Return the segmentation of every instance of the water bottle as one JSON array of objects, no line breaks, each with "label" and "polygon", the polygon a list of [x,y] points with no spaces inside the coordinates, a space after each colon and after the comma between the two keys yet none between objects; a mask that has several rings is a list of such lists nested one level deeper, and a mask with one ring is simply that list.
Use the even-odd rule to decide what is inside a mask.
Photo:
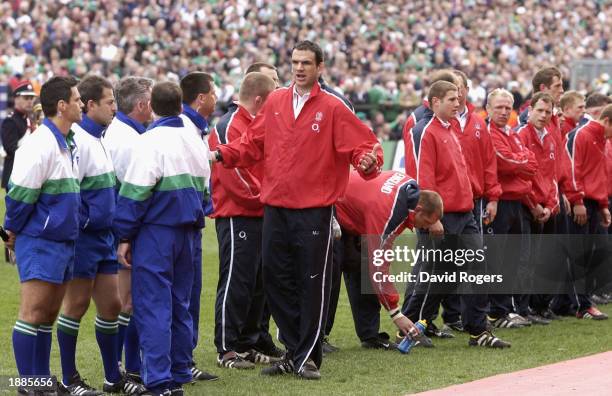
[{"label": "water bottle", "polygon": [[410,353],[410,351],[416,342],[417,338],[424,333],[426,325],[426,321],[422,320],[415,323],[415,327],[419,330],[419,335],[412,337],[410,335],[406,335],[400,344],[399,343],[398,349],[401,353],[406,354]]}]

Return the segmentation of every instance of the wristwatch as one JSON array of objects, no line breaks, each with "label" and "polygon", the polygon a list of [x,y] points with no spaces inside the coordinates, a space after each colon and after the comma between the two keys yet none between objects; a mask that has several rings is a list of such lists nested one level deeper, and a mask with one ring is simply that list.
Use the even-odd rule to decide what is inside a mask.
[{"label": "wristwatch", "polygon": [[223,158],[220,150],[216,150],[215,153],[215,160],[218,162],[223,162]]}]

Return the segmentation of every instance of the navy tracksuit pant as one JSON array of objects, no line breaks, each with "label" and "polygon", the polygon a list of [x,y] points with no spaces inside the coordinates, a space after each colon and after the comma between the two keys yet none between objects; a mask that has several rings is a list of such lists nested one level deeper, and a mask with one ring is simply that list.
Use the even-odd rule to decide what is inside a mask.
[{"label": "navy tracksuit pant", "polygon": [[219,246],[219,276],[215,306],[215,344],[218,354],[233,351],[241,353],[253,349],[259,337],[259,330],[264,301],[261,264],[262,229],[262,219],[258,217],[230,217],[216,219],[216,227]]},{"label": "navy tracksuit pant", "polygon": [[[426,247],[444,250],[449,249],[470,249],[475,251],[483,248],[481,236],[472,212],[465,213],[446,213],[441,220],[446,234],[442,240],[429,238],[426,242]],[[440,290],[439,285],[435,283],[425,282],[417,282],[405,306],[404,314],[414,322],[422,319],[431,320],[435,314],[443,297],[448,294],[448,290]],[[460,298],[461,304],[461,317],[465,330],[472,335],[481,334],[486,328],[486,296],[481,294],[462,294]],[[440,264],[436,267],[436,260],[424,261],[420,264],[421,270],[430,274],[440,275]]]},{"label": "navy tracksuit pant", "polygon": [[379,336],[381,306],[375,293],[371,287],[367,272],[362,272],[362,250],[364,254],[363,260],[367,260],[367,249],[362,249],[360,236],[352,235],[343,229],[341,241],[334,243],[334,249],[331,292],[325,335],[329,335],[332,329],[341,285],[341,280],[343,275],[349,300],[356,333],[361,342]]},{"label": "navy tracksuit pant", "polygon": [[281,341],[287,348],[288,358],[292,359],[296,372],[300,372],[310,357],[319,368],[322,361],[321,336],[325,326],[332,262],[332,254],[333,244],[331,232],[332,224],[332,207],[293,209],[265,206],[263,232],[263,273],[266,296],[272,315],[279,329]]},{"label": "navy tracksuit pant", "polygon": [[192,350],[195,350],[198,342],[199,330],[200,305],[202,285],[202,233],[200,229],[196,233],[194,241],[194,254],[193,258],[194,276],[193,285],[190,299],[189,312],[192,318],[193,326]]},{"label": "navy tracksuit pant", "polygon": [[193,260],[194,256],[194,242],[198,231],[191,226],[181,227],[172,227],[144,224],[141,228],[132,245],[133,258],[132,273],[132,296],[134,309],[133,316],[138,329],[142,359],[141,371],[145,385],[149,388],[162,386],[167,387],[171,381],[181,384],[190,382],[192,378],[190,370],[191,365],[193,341],[192,328],[192,318],[188,311],[193,286],[194,272]]},{"label": "navy tracksuit pant", "polygon": [[[530,254],[529,240],[530,228],[529,222],[530,214],[519,200],[499,200],[496,218],[492,223],[485,227],[484,232],[488,235],[501,235],[490,240],[489,253],[488,259],[495,260],[498,266],[514,266],[518,269],[528,265]],[[490,306],[490,316],[496,319],[515,311],[520,314],[526,314],[525,310],[528,308],[528,299],[519,295],[515,296],[508,294],[489,294]],[[508,262],[508,252],[519,252],[515,262]],[[510,239],[503,238],[504,234],[512,234],[527,235],[523,238],[519,237]]]}]

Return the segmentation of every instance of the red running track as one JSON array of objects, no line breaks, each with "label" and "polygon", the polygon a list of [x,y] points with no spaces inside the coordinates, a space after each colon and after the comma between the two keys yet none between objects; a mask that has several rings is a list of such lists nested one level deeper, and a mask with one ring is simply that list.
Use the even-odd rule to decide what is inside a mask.
[{"label": "red running track", "polygon": [[462,384],[420,393],[416,395],[426,396],[468,395],[472,396],[487,395],[501,396],[506,395],[510,396],[549,395],[561,396],[566,395],[612,395],[612,351],[544,366],[494,376]]}]

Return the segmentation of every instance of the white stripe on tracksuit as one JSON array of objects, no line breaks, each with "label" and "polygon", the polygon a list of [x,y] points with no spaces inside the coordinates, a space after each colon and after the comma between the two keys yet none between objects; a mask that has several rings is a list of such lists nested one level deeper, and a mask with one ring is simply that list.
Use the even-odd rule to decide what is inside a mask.
[{"label": "white stripe on tracksuit", "polygon": [[325,302],[326,300],[325,296],[326,274],[326,270],[328,262],[330,246],[331,245],[332,237],[333,211],[334,210],[330,209],[330,217],[326,253],[321,283],[321,301],[320,314],[318,326],[317,330],[315,334],[314,341],[308,352],[301,363],[298,367],[297,372],[299,373],[308,359],[319,339],[323,318]]}]

